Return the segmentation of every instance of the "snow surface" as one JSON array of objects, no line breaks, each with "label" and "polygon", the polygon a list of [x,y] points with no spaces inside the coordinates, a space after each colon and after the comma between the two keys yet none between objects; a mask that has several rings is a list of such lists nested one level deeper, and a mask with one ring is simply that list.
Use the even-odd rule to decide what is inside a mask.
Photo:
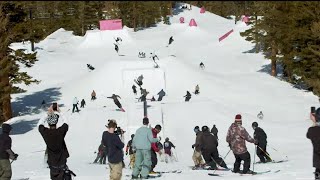
[{"label": "snow surface", "polygon": [[[77,175],[76,180],[96,180],[109,179],[109,170],[106,165],[93,165],[88,163],[93,161],[108,119],[116,119],[121,127],[125,128],[125,144],[130,139],[130,135],[142,125],[143,105],[132,92],[133,79],[142,73],[145,78],[143,87],[150,91],[149,98],[153,95],[157,98],[157,92],[163,88],[167,93],[162,102],[149,102],[148,115],[153,127],[159,123],[164,127],[159,135],[164,139],[168,137],[177,147],[174,152],[178,157],[178,162],[167,163],[159,161],[154,171],[182,170],[182,174],[165,174],[159,179],[210,179],[217,178],[208,176],[206,171],[193,171],[188,167],[193,165],[192,156],[193,150],[190,146],[195,142],[194,126],[208,125],[210,129],[214,123],[219,130],[219,153],[223,158],[230,148],[225,141],[226,133],[236,114],[242,114],[244,126],[252,136],[251,123],[256,120],[268,135],[268,150],[273,160],[281,160],[288,156],[289,162],[277,164],[262,164],[254,165],[254,171],[262,171],[270,169],[282,171],[252,177],[248,176],[243,177],[229,172],[216,172],[224,175],[224,179],[288,179],[313,179],[312,156],[312,144],[306,137],[306,132],[311,123],[309,119],[310,106],[319,106],[316,96],[311,93],[295,89],[289,84],[271,76],[266,72],[270,67],[270,62],[263,58],[263,54],[245,53],[253,48],[253,44],[246,41],[238,34],[247,28],[244,23],[238,22],[235,26],[233,20],[229,20],[210,13],[200,14],[200,9],[194,6],[191,11],[186,10],[171,18],[172,25],[159,24],[155,27],[136,32],[125,26],[123,30],[109,31],[88,31],[84,37],[75,36],[61,28],[36,45],[39,60],[32,69],[22,68],[42,83],[28,86],[20,85],[29,91],[24,94],[13,95],[13,108],[17,116],[9,121],[13,126],[12,138],[13,142],[12,149],[19,154],[18,160],[12,163],[13,179],[28,177],[32,180],[45,180],[50,179],[44,160],[45,144],[36,125],[45,112],[39,109],[43,98],[47,103],[58,102],[70,125],[66,138],[66,143],[71,155],[67,164]],[[72,108],[72,101],[75,96],[86,99],[87,106],[78,113],[72,114],[68,109]],[[120,95],[122,104],[126,112],[115,111],[116,107],[112,100],[105,98],[113,93]],[[185,102],[183,97],[188,89],[192,93],[198,83],[200,87],[200,96],[193,95],[190,102]],[[158,63],[161,68],[155,69],[149,53],[156,53],[160,59]],[[114,49],[114,39],[118,36],[123,39],[119,46],[119,56]],[[12,48],[25,48],[30,52],[30,44],[13,43]],[[231,152],[225,160],[229,167],[233,168],[234,157]],[[233,33],[222,42],[218,42],[218,38],[233,28]],[[254,144],[246,143],[253,163],[254,157]],[[97,100],[91,103],[90,96],[93,89],[97,92]],[[198,27],[188,27],[191,17],[196,20]],[[129,179],[124,175],[131,175],[131,170],[127,167],[123,172],[123,179]],[[261,109],[264,114],[264,120],[259,120],[256,116]],[[87,62],[97,68],[90,72],[86,67]],[[140,51],[146,52],[146,58],[137,58]],[[207,68],[203,71],[198,67],[201,60]],[[174,37],[174,42],[166,48],[170,36]],[[179,17],[185,17],[185,24],[179,24]],[[125,155],[125,164],[129,165],[129,157]]]}]

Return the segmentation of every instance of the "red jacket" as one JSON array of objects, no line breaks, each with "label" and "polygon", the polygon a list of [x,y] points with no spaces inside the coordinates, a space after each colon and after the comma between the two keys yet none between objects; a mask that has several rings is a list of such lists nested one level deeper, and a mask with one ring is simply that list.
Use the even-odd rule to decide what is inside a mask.
[{"label": "red jacket", "polygon": [[[158,144],[156,143],[152,143],[151,146],[152,150],[156,152],[159,152]],[[155,129],[156,128],[152,128],[152,133],[154,138],[157,138],[157,133]]]}]

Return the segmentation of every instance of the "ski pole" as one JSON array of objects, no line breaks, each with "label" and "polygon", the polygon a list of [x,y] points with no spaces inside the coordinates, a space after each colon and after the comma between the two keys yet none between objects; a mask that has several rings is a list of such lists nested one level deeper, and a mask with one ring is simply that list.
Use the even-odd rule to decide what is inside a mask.
[{"label": "ski pole", "polygon": [[264,151],[261,147],[257,145],[257,146],[264,154],[268,156],[271,160],[272,162],[272,159],[268,153]]},{"label": "ski pole", "polygon": [[284,155],[287,159],[288,159],[287,155],[284,154],[280,152],[276,149],[270,146],[271,145],[266,145],[271,148],[272,148],[272,149],[280,154]]},{"label": "ski pole", "polygon": [[[256,152],[255,153],[254,151],[254,155],[253,166],[253,170],[252,170],[254,173],[254,168],[255,160]],[[255,151],[256,151],[256,146],[255,147]]]}]

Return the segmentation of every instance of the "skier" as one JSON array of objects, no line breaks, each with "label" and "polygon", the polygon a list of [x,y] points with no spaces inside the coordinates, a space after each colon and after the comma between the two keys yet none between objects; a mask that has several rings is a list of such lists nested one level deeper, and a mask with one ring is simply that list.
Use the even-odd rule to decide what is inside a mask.
[{"label": "skier", "polygon": [[96,98],[96,92],[93,90],[91,94],[91,100],[95,100]]},{"label": "skier", "polygon": [[149,121],[149,119],[145,117],[144,119],[143,117],[143,126],[138,129],[137,130],[133,139],[132,143],[133,149],[137,150],[136,151],[135,156],[135,163],[134,168],[132,174],[132,179],[138,179],[139,174],[141,174],[141,177],[146,179],[148,178],[151,167],[152,162],[151,161],[151,144],[159,141],[159,139],[158,138],[154,138],[152,134],[152,130],[148,127]]},{"label": "skier", "polygon": [[[66,164],[69,153],[64,139],[67,133],[69,127],[66,120],[58,108],[57,111],[53,111],[52,104],[48,111],[48,115],[40,119],[38,125],[38,129],[46,144],[48,153],[48,163],[50,170],[50,176],[52,180],[63,180],[68,171],[68,175],[71,180],[70,170]],[[60,117],[63,123],[61,127],[57,128],[57,124]],[[45,120],[48,124],[49,128],[45,127],[44,124]]]},{"label": "skier", "polygon": [[218,142],[217,137],[211,134],[208,127],[207,126],[203,126],[202,129],[202,140],[200,145],[202,152],[203,157],[207,165],[209,165],[211,170],[216,169],[217,169],[217,165],[218,165],[224,168],[228,169],[227,165],[221,157],[219,157],[218,148],[217,150],[218,144]]},{"label": "skier", "polygon": [[125,111],[122,107],[122,106],[119,101],[118,98],[122,99],[121,98],[119,95],[112,94],[112,96],[110,97],[106,97],[112,99],[113,99],[115,104],[116,104],[121,111],[125,112]]},{"label": "skier", "polygon": [[200,64],[200,68],[203,69],[205,69],[205,67],[202,61]]},{"label": "skier", "polygon": [[162,99],[166,94],[162,88],[160,92],[158,92],[159,97],[158,95],[158,100],[156,101],[162,101]]},{"label": "skier", "polygon": [[136,96],[137,94],[136,86],[134,85],[132,86],[133,92]]},{"label": "skier", "polygon": [[164,152],[166,156],[165,157],[165,162],[168,163],[167,155],[168,156],[171,158],[172,157],[172,153],[171,148],[175,148],[175,147],[171,141],[170,142],[168,137],[164,139],[166,140],[165,141],[163,145],[164,147]]},{"label": "skier", "polygon": [[142,81],[144,77],[143,77],[142,73],[136,80],[136,83],[141,87],[143,83]]},{"label": "skier", "polygon": [[74,113],[75,108],[77,111],[75,112],[79,112],[78,106],[77,106],[79,102],[77,98],[78,97],[74,97],[73,102],[73,106],[72,113]]},{"label": "skier", "polygon": [[264,116],[261,110],[257,116],[258,118],[262,120]]},{"label": "skier", "polygon": [[115,120],[110,120],[107,126],[108,130],[103,132],[102,139],[103,144],[108,148],[108,159],[110,170],[110,179],[113,180],[120,180],[122,176],[122,171],[124,167],[123,157],[124,157],[123,151],[124,145],[117,133],[115,133],[115,130],[117,126],[117,124]]},{"label": "skier", "polygon": [[306,136],[307,138],[311,140],[313,147],[313,167],[315,167],[315,180],[320,180],[320,140],[320,108],[318,108],[315,112],[310,114],[310,117],[313,122],[314,125],[308,129]]},{"label": "skier", "polygon": [[184,96],[182,97],[185,97],[185,102],[189,101],[191,99],[191,95],[189,91],[186,92],[188,93]]},{"label": "skier", "polygon": [[[157,154],[155,153],[159,153],[160,157],[162,153],[160,150],[159,152],[158,143],[152,143],[151,146],[151,159],[152,163],[150,171],[150,174],[156,174],[156,172],[154,172],[154,169],[157,164],[158,160],[157,158]],[[162,128],[158,123],[152,130],[153,138],[157,138],[157,134],[160,133],[160,132]]]},{"label": "skier", "polygon": [[118,54],[119,48],[117,44],[113,44],[115,45],[115,50]]},{"label": "skier", "polygon": [[12,161],[17,160],[18,154],[14,153],[11,149],[12,145],[12,140],[10,136],[9,135],[12,129],[11,125],[9,124],[3,123],[2,126],[2,133],[0,136],[0,179],[3,180],[10,180],[12,176],[12,171],[11,164],[9,159],[12,159]]},{"label": "skier", "polygon": [[196,85],[195,89],[195,93],[196,95],[199,94],[199,85]]},{"label": "skier", "polygon": [[195,144],[192,145],[192,147],[194,150],[194,152],[192,158],[194,162],[195,165],[193,169],[203,168],[205,165],[205,164],[202,158],[201,149],[201,145],[200,147],[202,137],[202,133],[199,128],[199,126],[195,126],[194,131],[196,134],[196,139]]},{"label": "skier", "polygon": [[102,140],[101,143],[98,148],[98,151],[97,156],[93,163],[97,163],[99,161],[100,164],[106,164],[106,157],[107,153],[106,152],[107,148],[104,146]]},{"label": "skier", "polygon": [[135,135],[133,133],[131,136],[131,140],[128,141],[126,148],[126,155],[128,155],[128,151],[129,151],[130,161],[129,165],[131,170],[132,169],[134,168],[135,158],[135,152],[133,151],[132,144],[133,139]]},{"label": "skier", "polygon": [[[245,142],[246,141],[253,143],[257,143],[248,133],[244,127],[242,125],[242,118],[240,114],[235,115],[235,122],[230,125],[232,126],[229,127],[227,135],[226,140],[229,144],[230,147],[233,152],[236,159],[234,165],[233,173],[251,174],[254,172],[250,170],[250,163],[251,159],[250,158],[250,154],[247,150],[247,148]],[[240,170],[241,161],[244,161],[242,173]]]},{"label": "skier", "polygon": [[86,104],[85,100],[83,98],[82,101],[79,103],[81,104],[80,108],[84,108],[84,107]]},{"label": "skier", "polygon": [[171,36],[169,40],[169,42],[168,46],[174,41],[173,38],[173,36]]},{"label": "skier", "polygon": [[219,141],[218,136],[218,128],[217,130],[216,125],[213,125],[212,130],[211,128],[211,133],[215,136],[216,136]]},{"label": "skier", "polygon": [[257,144],[256,153],[259,158],[261,163],[271,162],[272,160],[266,150],[267,142],[267,136],[265,132],[262,128],[258,127],[258,123],[257,122],[253,122],[252,125],[252,127],[254,131],[254,138],[257,142]]}]

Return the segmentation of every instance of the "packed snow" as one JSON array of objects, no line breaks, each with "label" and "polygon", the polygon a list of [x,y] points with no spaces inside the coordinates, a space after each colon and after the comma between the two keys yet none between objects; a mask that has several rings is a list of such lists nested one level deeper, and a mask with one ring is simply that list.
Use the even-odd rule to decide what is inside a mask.
[{"label": "packed snow", "polygon": [[[152,127],[159,123],[163,128],[159,135],[163,142],[166,136],[177,146],[173,151],[179,161],[166,163],[159,161],[154,171],[183,170],[181,174],[165,173],[160,179],[206,179],[219,178],[206,175],[210,171],[194,171],[188,167],[194,165],[192,158],[193,151],[191,147],[195,140],[194,127],[206,125],[211,128],[215,123],[219,131],[219,152],[222,158],[228,153],[229,147],[225,140],[227,131],[237,113],[242,114],[243,126],[253,136],[252,122],[257,121],[268,135],[268,151],[274,160],[288,159],[288,162],[276,164],[254,164],[254,170],[259,172],[271,169],[271,173],[254,176],[240,176],[229,171],[225,172],[217,171],[225,179],[268,179],[272,180],[313,179],[312,154],[312,144],[306,137],[307,128],[312,124],[309,118],[310,106],[320,106],[317,97],[311,93],[293,88],[290,84],[269,75],[270,63],[262,54],[247,53],[255,46],[241,37],[239,33],[248,28],[244,23],[226,19],[208,12],[200,15],[200,9],[193,6],[191,11],[185,10],[171,18],[171,26],[160,23],[157,26],[136,32],[126,26],[121,30],[107,31],[91,30],[84,37],[74,36],[72,32],[59,29],[44,40],[36,44],[39,60],[32,69],[22,68],[42,83],[21,87],[27,89],[26,93],[12,95],[12,99],[15,117],[8,122],[13,126],[12,136],[12,150],[19,154],[18,160],[12,163],[13,179],[28,177],[32,180],[50,180],[49,170],[44,159],[45,144],[37,128],[38,120],[46,114],[40,107],[43,99],[48,104],[57,101],[70,125],[66,138],[66,143],[70,153],[67,164],[71,170],[77,174],[76,180],[98,180],[109,179],[109,165],[93,164],[100,141],[108,119],[116,119],[119,126],[126,130],[124,142],[128,142],[131,135],[142,125],[143,111],[143,104],[137,100],[140,91],[137,85],[138,95],[134,95],[131,88],[135,79],[141,74],[145,76],[143,87],[149,91],[148,100],[154,95],[157,100],[157,94],[162,88],[167,94],[161,102],[149,102],[148,115]],[[78,113],[71,113],[72,101],[75,96],[80,100],[85,99],[87,105]],[[116,107],[112,100],[105,98],[114,94],[120,95],[120,100],[126,112],[116,111]],[[193,94],[190,102],[183,102],[187,90],[193,92],[198,83],[201,91],[197,96]],[[132,170],[128,168],[129,156],[124,155],[126,167],[123,171],[122,179],[129,179],[126,175],[131,175]],[[251,157],[251,169],[253,169],[252,163],[256,157],[253,144],[246,143]],[[12,43],[13,48],[24,48],[30,51],[30,43]],[[231,152],[225,160],[229,168],[233,168],[234,157]],[[156,61],[161,68],[155,68],[150,53],[155,53],[161,59]],[[119,43],[119,55],[114,49],[115,37],[121,37],[123,41]],[[232,29],[235,31],[219,43],[218,38]],[[188,27],[191,17],[196,20],[198,27]],[[98,100],[90,101],[92,89],[96,91]],[[138,58],[138,52],[146,52],[146,58]],[[265,117],[261,120],[256,116],[262,110]],[[167,47],[170,36],[174,37],[174,42]],[[91,64],[96,70],[89,71],[86,64]],[[185,18],[185,24],[178,23],[180,16]],[[199,69],[200,61],[204,63],[205,69]]]}]

